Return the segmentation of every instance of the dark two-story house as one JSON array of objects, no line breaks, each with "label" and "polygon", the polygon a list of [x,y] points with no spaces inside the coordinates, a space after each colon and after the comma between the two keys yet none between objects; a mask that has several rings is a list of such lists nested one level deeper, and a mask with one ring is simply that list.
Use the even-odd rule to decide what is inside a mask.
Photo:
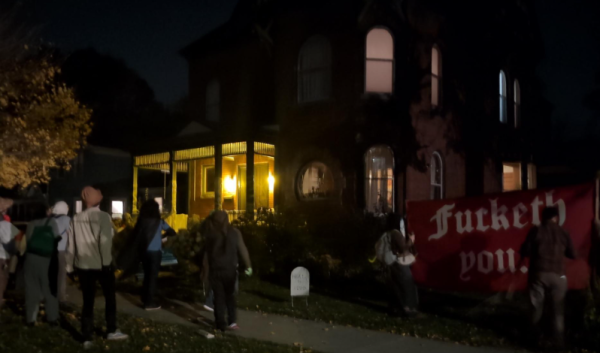
[{"label": "dark two-story house", "polygon": [[536,146],[543,137],[545,116],[534,71],[542,53],[532,1],[504,0],[450,2],[443,0],[329,0],[314,1],[240,0],[228,22],[181,50],[189,65],[190,125],[175,138],[153,142],[135,152],[134,171],[133,212],[144,199],[155,198],[170,212],[205,217],[212,209],[225,209],[233,215],[278,206],[307,211],[347,207],[378,213],[403,212],[406,201],[458,197],[536,187]]}]

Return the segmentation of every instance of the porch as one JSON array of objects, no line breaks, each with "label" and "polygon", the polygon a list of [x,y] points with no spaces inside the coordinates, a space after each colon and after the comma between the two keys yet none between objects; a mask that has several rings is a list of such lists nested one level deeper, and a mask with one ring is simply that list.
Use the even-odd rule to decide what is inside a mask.
[{"label": "porch", "polygon": [[170,224],[176,228],[186,228],[188,217],[206,218],[212,210],[226,210],[232,221],[242,215],[253,217],[258,209],[274,209],[275,159],[275,146],[269,143],[244,141],[137,156],[134,158],[132,212],[137,214],[142,203],[152,198],[157,201],[163,214],[169,214]]}]

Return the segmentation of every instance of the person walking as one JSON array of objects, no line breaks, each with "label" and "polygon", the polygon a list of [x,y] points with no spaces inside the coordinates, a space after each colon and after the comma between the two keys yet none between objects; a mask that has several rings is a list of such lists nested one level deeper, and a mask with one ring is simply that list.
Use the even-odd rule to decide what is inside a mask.
[{"label": "person walking", "polygon": [[[216,327],[219,331],[224,331],[228,328],[232,330],[238,330],[236,311],[235,288],[238,259],[238,254],[242,259],[247,268],[245,272],[248,276],[252,276],[252,269],[249,255],[240,231],[234,227],[230,225],[227,213],[221,210],[215,211],[208,221],[205,233],[206,239],[206,254],[208,259],[209,275],[209,281],[214,294],[214,311]],[[224,319],[227,311],[227,321]]]},{"label": "person walking", "polygon": [[568,287],[564,262],[564,258],[576,259],[571,236],[558,224],[559,218],[558,208],[554,207],[547,207],[542,212],[542,224],[532,227],[520,250],[521,257],[530,259],[528,275],[529,296],[532,309],[532,324],[536,331],[543,315],[545,301],[549,302],[551,307],[553,334],[552,336],[555,344],[560,347],[564,346],[564,301]]},{"label": "person walking", "polygon": [[12,205],[12,200],[3,198],[0,198],[0,308],[2,308],[4,304],[4,293],[8,285],[10,273],[9,272],[9,266],[11,259],[10,251],[4,248],[9,247],[11,242],[13,242],[15,237],[20,231],[10,223],[10,218],[6,215],[7,211]]},{"label": "person walking", "polygon": [[122,279],[136,272],[140,261],[143,263],[144,277],[142,295],[142,302],[146,311],[157,310],[161,308],[156,299],[157,283],[158,275],[162,258],[162,243],[166,241],[167,237],[176,235],[176,233],[161,217],[159,206],[155,200],[148,200],[141,206],[139,215],[135,226],[122,252],[118,255],[117,263],[124,271]]},{"label": "person walking", "polygon": [[67,233],[70,227],[71,219],[68,215],[69,209],[67,203],[63,201],[59,201],[52,207],[52,215],[58,224],[58,228],[61,239],[58,245],[58,280],[57,285],[59,302],[63,302],[67,300],[66,289],[67,268],[66,261],[66,250],[68,239]]},{"label": "person walking", "polygon": [[58,243],[60,239],[59,227],[55,219],[49,216],[47,206],[42,203],[37,203],[32,206],[34,220],[28,223],[26,231],[27,247],[24,264],[25,298],[26,322],[28,326],[34,326],[37,320],[41,298],[45,300],[45,309],[48,322],[52,325],[57,325],[59,317],[59,304],[56,291],[57,269],[51,266],[52,260],[56,261]]},{"label": "person walking", "polygon": [[116,312],[115,276],[112,266],[112,257],[111,252],[112,248],[113,232],[112,220],[109,214],[100,210],[99,206],[103,197],[101,191],[87,185],[82,191],[82,199],[86,206],[86,210],[75,215],[68,233],[69,237],[67,245],[67,272],[76,271],[79,279],[83,296],[83,306],[81,322],[85,350],[93,347],[92,338],[94,327],[94,306],[96,287],[98,281],[102,288],[106,303],[105,312],[107,328],[107,340],[123,340],[129,337],[117,329]]}]

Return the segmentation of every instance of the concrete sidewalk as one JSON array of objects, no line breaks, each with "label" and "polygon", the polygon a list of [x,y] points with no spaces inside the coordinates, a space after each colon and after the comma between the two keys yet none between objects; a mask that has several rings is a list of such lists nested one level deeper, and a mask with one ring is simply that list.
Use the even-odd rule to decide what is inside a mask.
[{"label": "concrete sidewalk", "polygon": [[[238,310],[238,323],[241,329],[231,333],[242,337],[290,345],[299,345],[323,352],[334,353],[438,353],[454,353],[463,352],[468,353],[511,352],[507,350],[502,350],[493,348],[471,347],[449,343],[354,328],[337,326],[323,323],[243,310]],[[196,327],[201,330],[210,330],[213,325],[213,314],[206,311],[200,311],[193,306],[182,302],[165,298],[163,302],[163,310],[149,312],[142,309],[139,298],[127,294],[119,293],[117,297],[117,304],[119,312],[171,324],[178,324]],[[68,290],[69,300],[75,304],[82,305],[81,293],[71,285]],[[101,296],[97,297],[96,308],[104,308],[104,300]]]}]

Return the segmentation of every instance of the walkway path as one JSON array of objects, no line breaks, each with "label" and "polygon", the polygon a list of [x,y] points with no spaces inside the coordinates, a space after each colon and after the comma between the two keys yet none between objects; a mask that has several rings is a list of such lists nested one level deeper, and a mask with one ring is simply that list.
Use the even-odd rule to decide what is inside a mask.
[{"label": "walkway path", "polygon": [[[437,353],[487,353],[491,352],[506,353],[511,351],[491,348],[471,347],[449,343],[354,328],[342,327],[323,323],[243,310],[238,310],[238,323],[241,329],[233,333],[242,337],[291,345],[299,345],[323,352],[334,353]],[[164,310],[148,312],[142,309],[138,298],[125,294],[117,294],[117,304],[120,312],[171,324],[179,324],[189,326],[195,326],[202,330],[208,329],[212,326],[213,318],[212,313],[197,310],[189,304],[174,300],[166,299],[167,305],[163,306]],[[76,288],[71,286],[68,291],[70,301],[81,306],[81,295]],[[96,308],[104,308],[104,300],[101,296],[97,298]]]}]

